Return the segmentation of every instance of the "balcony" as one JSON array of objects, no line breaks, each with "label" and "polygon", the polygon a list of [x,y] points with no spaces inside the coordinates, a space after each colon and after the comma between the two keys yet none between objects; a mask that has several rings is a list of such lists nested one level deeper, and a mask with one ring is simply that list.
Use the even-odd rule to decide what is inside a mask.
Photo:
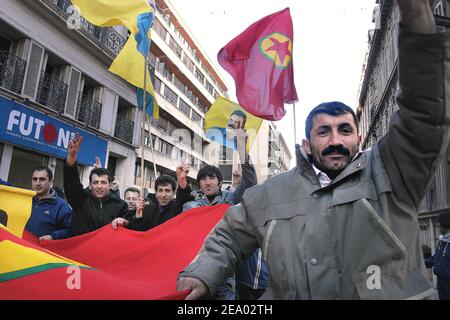
[{"label": "balcony", "polygon": [[133,133],[134,123],[133,121],[128,119],[124,116],[118,113],[115,129],[114,135],[115,137],[124,141],[130,144],[132,144]]},{"label": "balcony", "polygon": [[97,129],[99,128],[101,113],[102,108],[102,104],[95,100],[88,98],[87,95],[81,95],[80,93],[78,101],[78,106],[77,119],[81,122],[85,123],[86,126],[90,126]]},{"label": "balcony", "polygon": [[[80,23],[80,30],[89,38],[93,40],[99,44],[114,56],[117,56],[120,51],[126,43],[126,39],[121,36],[114,28],[110,27],[99,27],[92,24],[82,17],[81,16]],[[66,22],[70,15],[68,12],[72,12],[67,9],[72,5],[71,0],[43,0],[53,6],[60,14]]]},{"label": "balcony", "polygon": [[46,73],[42,72],[41,74],[36,101],[41,104],[46,106],[60,113],[64,111],[66,100],[68,86],[64,83]]},{"label": "balcony", "polygon": [[21,94],[22,87],[25,71],[26,65],[26,61],[23,60],[6,51],[0,51],[0,86],[4,88],[17,93]]}]

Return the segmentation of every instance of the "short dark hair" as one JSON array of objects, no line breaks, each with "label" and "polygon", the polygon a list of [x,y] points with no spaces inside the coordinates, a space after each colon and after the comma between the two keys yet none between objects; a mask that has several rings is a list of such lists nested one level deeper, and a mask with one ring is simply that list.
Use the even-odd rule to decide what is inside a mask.
[{"label": "short dark hair", "polygon": [[155,190],[157,190],[159,185],[171,185],[172,189],[172,191],[175,191],[177,182],[173,177],[169,175],[163,174],[156,179],[155,184]]},{"label": "short dark hair", "polygon": [[141,194],[139,189],[134,187],[131,187],[127,188],[124,192],[124,196],[125,196],[127,192],[135,192],[139,194],[140,197],[140,193]]},{"label": "short dark hair", "polygon": [[39,171],[46,171],[50,182],[51,181],[53,180],[53,172],[47,167],[43,166],[39,166],[35,168],[32,170],[32,174],[33,176],[34,172]]},{"label": "short dark hair", "polygon": [[305,127],[305,131],[306,137],[309,142],[310,138],[310,134],[312,129],[314,117],[318,114],[323,113],[333,116],[339,116],[345,114],[351,114],[353,117],[357,131],[358,129],[358,122],[357,117],[353,109],[343,103],[336,101],[331,102],[326,102],[319,105],[314,108],[309,114],[306,120]]},{"label": "short dark hair", "polygon": [[447,229],[450,229],[450,212],[446,212],[439,214],[438,219],[439,224],[443,227]]},{"label": "short dark hair", "polygon": [[113,181],[113,177],[112,176],[111,171],[105,168],[95,168],[91,170],[89,177],[89,181],[91,184],[92,180],[92,176],[95,174],[98,176],[107,175],[108,177],[108,181],[111,183]]},{"label": "short dark hair", "polygon": [[230,116],[231,119],[231,116],[236,115],[243,118],[243,124],[242,124],[244,128],[246,122],[247,116],[244,112],[238,109],[234,111],[233,111]]},{"label": "short dark hair", "polygon": [[220,184],[223,180],[223,176],[219,168],[211,165],[207,165],[205,166],[199,170],[197,177],[198,184],[204,177],[210,176],[208,177],[213,177],[215,176],[219,181]]}]

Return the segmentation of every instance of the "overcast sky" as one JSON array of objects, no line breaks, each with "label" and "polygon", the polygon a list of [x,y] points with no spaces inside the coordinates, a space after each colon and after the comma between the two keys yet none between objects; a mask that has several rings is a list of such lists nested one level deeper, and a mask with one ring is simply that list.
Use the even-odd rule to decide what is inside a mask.
[{"label": "overcast sky", "polygon": [[[289,7],[294,25],[293,57],[295,80],[299,101],[296,105],[297,131],[297,142],[304,138],[304,122],[309,111],[321,102],[337,100],[346,103],[356,110],[357,104],[357,97],[364,59],[367,48],[368,30],[374,26],[371,22],[375,0],[345,0],[341,1],[331,0],[312,1],[308,0],[231,0],[224,1],[208,0],[169,0],[172,4],[203,50],[223,77],[229,89],[230,98],[237,102],[233,78],[218,64],[216,57],[220,49],[254,22],[270,14]],[[283,135],[293,155],[294,145],[293,113],[292,105],[285,105],[287,113],[283,119],[275,123]],[[292,160],[291,167],[295,164]]]}]

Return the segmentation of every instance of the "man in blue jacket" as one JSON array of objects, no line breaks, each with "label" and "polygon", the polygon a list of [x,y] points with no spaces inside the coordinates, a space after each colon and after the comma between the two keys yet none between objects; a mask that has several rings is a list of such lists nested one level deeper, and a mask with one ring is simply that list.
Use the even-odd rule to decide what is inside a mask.
[{"label": "man in blue jacket", "polygon": [[25,229],[39,237],[39,241],[44,240],[62,239],[69,236],[69,231],[72,215],[72,210],[68,204],[61,198],[60,198],[52,188],[53,180],[53,173],[49,168],[41,166],[36,168],[32,172],[32,189],[36,192],[36,196],[32,200],[32,210],[30,218],[26,225]]}]

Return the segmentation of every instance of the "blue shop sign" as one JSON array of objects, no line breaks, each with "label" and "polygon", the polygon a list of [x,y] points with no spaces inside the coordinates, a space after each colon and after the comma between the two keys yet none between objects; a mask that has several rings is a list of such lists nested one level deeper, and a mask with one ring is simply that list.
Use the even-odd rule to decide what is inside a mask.
[{"label": "blue shop sign", "polygon": [[77,161],[82,164],[91,165],[95,164],[95,157],[99,156],[101,163],[105,163],[107,148],[107,141],[88,132],[43,114],[16,102],[0,96],[0,140],[9,143],[25,147],[29,149],[43,153],[63,159],[67,157],[67,148],[69,140],[73,138],[77,132],[83,137],[83,142],[80,150],[77,156]]}]

